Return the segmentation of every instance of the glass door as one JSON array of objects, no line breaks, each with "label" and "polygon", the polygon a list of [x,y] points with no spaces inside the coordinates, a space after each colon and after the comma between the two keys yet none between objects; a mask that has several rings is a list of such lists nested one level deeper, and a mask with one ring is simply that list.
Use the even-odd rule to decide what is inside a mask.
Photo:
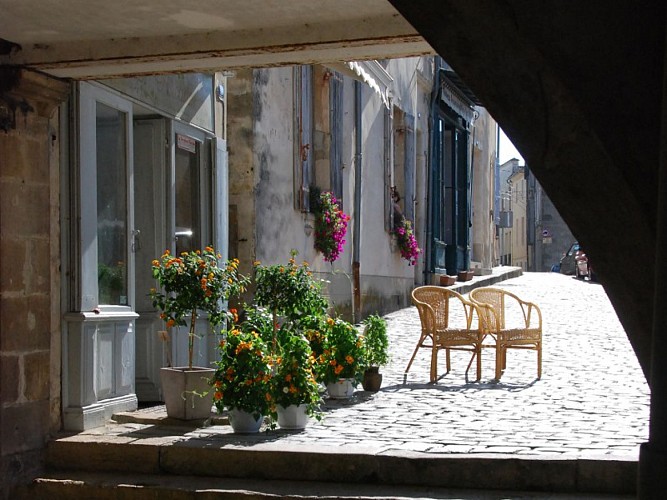
[{"label": "glass door", "polygon": [[[169,219],[168,233],[171,239],[167,246],[175,255],[203,248],[214,243],[211,226],[212,198],[211,139],[207,134],[193,127],[177,122],[171,122],[170,143],[171,164],[167,195]],[[214,336],[205,317],[201,317],[197,322],[197,335],[193,362],[199,366],[209,367],[214,355]],[[187,327],[174,327],[170,333],[172,346],[171,353],[173,366],[183,366],[188,364],[188,323]]]}]

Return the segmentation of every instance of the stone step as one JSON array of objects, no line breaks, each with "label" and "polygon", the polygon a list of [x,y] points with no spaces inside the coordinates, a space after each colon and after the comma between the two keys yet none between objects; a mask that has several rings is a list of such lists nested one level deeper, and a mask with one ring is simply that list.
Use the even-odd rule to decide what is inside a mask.
[{"label": "stone step", "polygon": [[283,446],[278,433],[259,436],[216,435],[216,425],[193,435],[172,427],[166,433],[151,435],[144,428],[118,435],[100,434],[81,434],[62,437],[49,443],[47,450],[47,466],[50,471],[74,472],[160,475],[168,477],[195,476],[218,478],[357,483],[367,485],[443,488],[468,488],[533,491],[630,494],[634,492],[637,470],[637,461],[606,458],[566,459],[556,456],[536,456],[464,454],[437,454],[408,451],[378,452],[364,445],[339,447],[308,445]]},{"label": "stone step", "polygon": [[238,479],[144,474],[75,473],[56,473],[43,476],[16,492],[15,500],[32,500],[36,499],[67,500],[74,498],[81,500],[140,500],[155,499],[166,500],[273,499],[280,498],[289,500],[328,499],[384,500],[433,499],[460,499],[495,500],[501,498],[559,500],[632,499],[631,495],[626,496],[598,494],[587,494],[528,492],[469,489],[447,489],[424,486],[409,486],[299,481],[285,481],[254,479],[242,480]]}]

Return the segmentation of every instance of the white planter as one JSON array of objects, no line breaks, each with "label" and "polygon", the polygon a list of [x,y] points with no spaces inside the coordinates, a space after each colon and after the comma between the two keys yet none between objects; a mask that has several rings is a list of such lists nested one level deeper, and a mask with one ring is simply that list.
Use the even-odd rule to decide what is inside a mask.
[{"label": "white planter", "polygon": [[306,411],[308,405],[304,404],[299,405],[290,405],[286,408],[280,405],[277,406],[277,418],[279,427],[288,430],[300,430],[306,427],[309,418]]},{"label": "white planter", "polygon": [[264,417],[261,415],[256,419],[253,414],[245,411],[234,408],[228,411],[228,413],[230,424],[235,433],[241,433],[245,434],[258,432],[261,426]]},{"label": "white planter", "polygon": [[348,378],[350,379],[340,379],[336,382],[327,384],[327,391],[330,398],[335,399],[348,399],[353,395],[354,391],[354,387],[353,385],[354,379]]},{"label": "white planter", "polygon": [[[161,369],[160,373],[164,399],[168,417],[184,420],[191,420],[206,419],[211,417],[213,401],[213,396],[209,382],[215,373],[214,369],[195,367],[191,369],[187,367],[166,367]],[[204,397],[199,395],[207,392]]]}]

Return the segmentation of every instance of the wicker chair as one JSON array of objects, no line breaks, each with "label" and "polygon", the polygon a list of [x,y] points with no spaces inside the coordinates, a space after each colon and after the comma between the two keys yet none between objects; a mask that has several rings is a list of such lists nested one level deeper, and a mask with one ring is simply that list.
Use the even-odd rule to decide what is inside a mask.
[{"label": "wicker chair", "polygon": [[468,380],[468,372],[474,358],[477,357],[477,382],[481,377],[481,357],[482,345],[485,335],[481,322],[477,306],[456,292],[437,286],[422,286],[413,290],[412,295],[413,304],[417,307],[421,322],[421,336],[405,371],[406,377],[419,348],[428,348],[432,350],[431,356],[430,383],[436,382],[438,378],[437,357],[439,349],[445,349],[447,373],[451,370],[450,350],[468,351],[473,353],[465,373]]},{"label": "wicker chair", "polygon": [[540,309],[536,304],[522,300],[514,294],[505,290],[491,287],[476,288],[470,292],[470,299],[479,306],[484,319],[484,325],[486,332],[496,340],[496,370],[495,377],[498,381],[506,367],[507,349],[528,349],[537,351],[537,378],[541,379],[542,365],[542,317]]}]

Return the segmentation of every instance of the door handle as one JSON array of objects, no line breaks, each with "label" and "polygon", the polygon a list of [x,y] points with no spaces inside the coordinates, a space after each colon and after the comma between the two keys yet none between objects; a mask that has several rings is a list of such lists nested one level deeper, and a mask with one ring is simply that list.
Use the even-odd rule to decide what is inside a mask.
[{"label": "door handle", "polygon": [[139,238],[141,231],[136,229],[131,231],[131,235],[132,233],[132,238],[131,251],[134,253],[141,249],[140,238]]}]

